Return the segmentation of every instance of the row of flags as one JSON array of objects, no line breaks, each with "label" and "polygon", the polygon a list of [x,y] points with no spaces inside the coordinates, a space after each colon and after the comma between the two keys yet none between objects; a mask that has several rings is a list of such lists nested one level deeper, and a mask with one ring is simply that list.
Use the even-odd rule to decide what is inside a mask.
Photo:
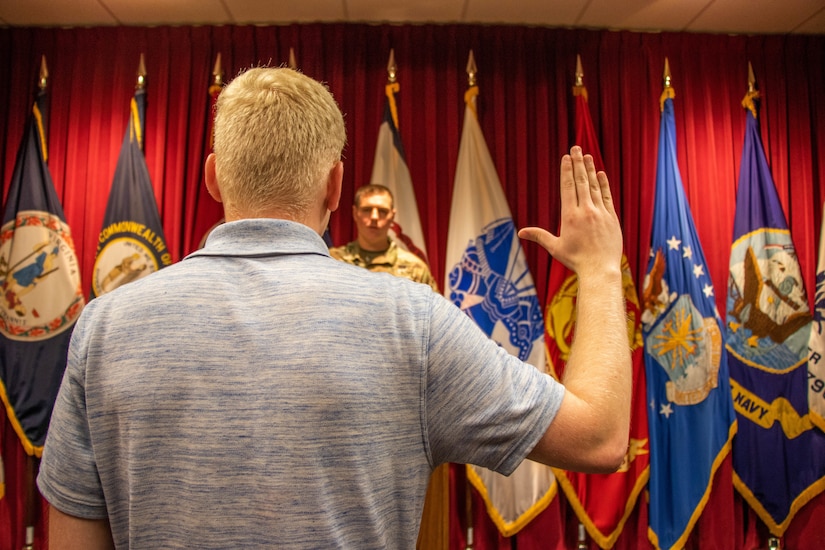
[{"label": "row of flags", "polygon": [[[678,170],[673,91],[666,62],[665,88],[662,95],[653,228],[641,301],[625,257],[623,267],[633,372],[632,421],[628,454],[616,474],[578,474],[526,461],[508,478],[476,466],[466,466],[467,479],[479,492],[495,525],[504,536],[516,534],[553,502],[560,487],[590,537],[602,548],[612,547],[646,486],[649,500],[649,539],[658,548],[682,548],[705,505],[717,467],[731,453],[736,487],[773,534],[781,536],[797,511],[825,488],[825,338],[822,315],[825,310],[825,221],[820,245],[815,312],[810,313],[794,248],[759,137],[757,92],[751,90],[745,100],[747,125],[738,190],[725,324],[722,320]],[[85,304],[72,238],[47,168],[45,61],[40,89],[16,161],[0,232],[0,345],[0,395],[27,454],[39,457],[64,366],[70,330]],[[478,121],[476,71],[471,51],[467,69],[470,78],[456,170],[442,292],[503,347],[534,366],[561,378],[575,329],[576,277],[557,261],[551,264],[546,305],[540,303],[498,175]],[[143,151],[145,107],[143,58],[98,243],[90,298],[95,297],[171,264]],[[391,52],[384,114],[378,137],[371,181],[389,186],[398,200],[393,236],[399,245],[427,260],[427,248],[398,126],[396,95],[400,89]],[[598,170],[604,167],[578,62],[575,95],[575,142],[593,156]],[[199,189],[187,241],[190,251],[198,248],[222,214],[219,205]],[[210,114],[222,85],[219,56],[210,89]],[[211,151],[211,116],[209,116],[206,151]]]},{"label": "row of flags", "polygon": [[[78,263],[72,238],[47,165],[47,69],[43,58],[40,86],[15,164],[0,230],[0,283],[2,291],[0,306],[0,394],[11,422],[28,456],[41,456],[52,409],[65,367],[71,329],[85,304]],[[143,151],[145,108],[145,67],[141,55],[136,90],[130,104],[127,125],[114,176],[97,248],[90,298],[94,298],[166,266],[171,262]]]},{"label": "row of flags", "polygon": [[[746,96],[747,130],[743,147],[724,325],[678,168],[674,108],[675,92],[665,60],[665,86],[662,94],[654,212],[649,258],[640,302],[626,258],[623,267],[633,372],[632,421],[628,451],[622,467],[611,475],[590,475],[549,468],[527,461],[509,478],[469,465],[466,477],[478,491],[494,524],[504,536],[514,535],[550,505],[560,485],[585,530],[602,549],[614,546],[643,489],[647,487],[650,542],[657,548],[682,549],[709,498],[715,472],[729,455],[733,456],[734,485],[775,537],[783,535],[797,511],[825,488],[825,370],[823,322],[825,307],[825,243],[821,243],[813,330],[798,262],[762,146],[758,128],[757,91]],[[576,277],[557,261],[552,263],[544,312],[538,305],[534,287],[500,183],[477,119],[475,67],[471,52],[464,123],[456,170],[446,258],[444,293],[500,345],[539,368],[561,377],[575,330]],[[575,142],[593,156],[598,170],[604,167],[589,111],[579,61],[575,95]]]}]

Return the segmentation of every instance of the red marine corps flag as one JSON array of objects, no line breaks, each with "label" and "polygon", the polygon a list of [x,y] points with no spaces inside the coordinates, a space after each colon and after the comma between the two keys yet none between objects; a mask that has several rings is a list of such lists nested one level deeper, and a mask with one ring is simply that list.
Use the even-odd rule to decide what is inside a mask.
[{"label": "red marine corps flag", "polygon": [[[642,341],[640,305],[627,258],[623,256],[622,262],[624,291],[626,300],[629,340],[631,344],[633,372],[632,421],[630,431],[630,445],[624,462],[618,471],[612,474],[585,474],[560,470],[554,470],[561,487],[579,519],[595,542],[602,548],[611,548],[618,538],[649,476],[649,454],[645,379]],[[551,266],[548,290],[548,301],[545,313],[547,350],[549,362],[556,377],[561,378],[575,330],[577,283],[576,275],[559,262],[554,261]],[[592,156],[597,170],[605,170],[587,102],[587,91],[583,84],[581,61],[577,57],[576,84],[573,89],[575,100],[575,143]]]}]

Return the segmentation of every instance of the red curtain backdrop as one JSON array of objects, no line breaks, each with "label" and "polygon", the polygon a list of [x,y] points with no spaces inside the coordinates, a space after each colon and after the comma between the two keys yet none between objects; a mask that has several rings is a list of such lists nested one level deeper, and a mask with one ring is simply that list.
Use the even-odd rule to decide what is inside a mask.
[{"label": "red curtain backdrop", "polygon": [[[349,206],[355,188],[369,181],[378,129],[381,121],[389,50],[394,47],[399,79],[399,125],[417,198],[434,275],[443,282],[445,244],[467,82],[465,68],[471,48],[478,66],[479,118],[517,226],[558,227],[558,159],[571,146],[575,57],[581,55],[590,108],[622,220],[627,253],[639,291],[648,257],[664,62],[668,58],[674,86],[679,161],[684,184],[715,287],[719,310],[723,313],[745,116],[740,101],[747,90],[747,67],[750,60],[762,92],[761,127],[767,155],[796,246],[809,298],[813,296],[817,249],[825,187],[825,36],[737,36],[596,31],[505,26],[316,24],[312,25],[61,29],[0,28],[0,160],[4,198],[36,87],[41,55],[46,55],[50,76],[49,165],[73,235],[88,293],[96,244],[133,93],[140,54],[144,54],[148,74],[145,152],[169,247],[176,262],[186,254],[192,228],[186,227],[202,177],[210,73],[219,52],[228,78],[249,65],[286,65],[291,47],[301,71],[327,83],[344,111],[348,134],[342,207],[331,219],[331,234],[336,245],[355,237]],[[692,548],[749,549],[765,546],[766,530],[732,490],[730,463],[720,469],[706,510],[689,542]],[[25,456],[3,412],[0,447],[5,464],[6,497],[0,501],[0,548],[21,548],[24,540]],[[575,547],[576,519],[562,501],[514,539],[501,541],[482,513],[476,513],[476,548]],[[825,497],[820,496],[802,509],[785,536],[786,548],[815,548],[825,539]],[[643,497],[616,548],[646,548],[646,503]],[[541,303],[545,303],[550,258],[533,244],[525,247]],[[452,516],[453,548],[463,547],[463,503]],[[45,548],[45,510],[38,507],[37,548]]]}]

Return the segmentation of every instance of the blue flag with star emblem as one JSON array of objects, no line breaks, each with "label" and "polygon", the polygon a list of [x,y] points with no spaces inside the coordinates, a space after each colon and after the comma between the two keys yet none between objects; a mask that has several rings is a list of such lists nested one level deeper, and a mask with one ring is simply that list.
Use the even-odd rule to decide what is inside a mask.
[{"label": "blue flag with star emblem", "polygon": [[53,406],[63,375],[71,329],[86,303],[81,290],[80,271],[70,230],[54,187],[47,164],[47,141],[45,137],[46,91],[41,90],[34,104],[16,160],[0,229],[0,363],[0,396],[9,418],[27,454],[39,457],[42,452]]},{"label": "blue flag with star emblem", "polygon": [[682,548],[707,501],[715,471],[730,450],[730,442],[736,427],[722,336],[722,323],[715,304],[714,291],[683,187],[677,161],[673,99],[671,95],[664,100],[660,126],[655,198],[650,257],[644,281],[642,314],[650,444],[649,512],[650,538],[656,547],[664,549]]},{"label": "blue flag with star emblem", "polygon": [[756,114],[758,92],[749,92],[743,103],[748,109],[735,216],[726,307],[726,345],[734,402],[739,428],[733,443],[734,486],[775,536],[782,536],[798,510],[825,488],[825,434],[813,424],[808,404],[808,349],[812,318],[795,249],[762,146]]},{"label": "blue flag with star emblem", "polygon": [[143,144],[145,112],[145,89],[138,88],[130,104],[129,118],[115,172],[102,227],[99,237],[93,273],[91,296],[93,298],[163,268],[171,263],[171,256],[167,248],[160,217],[143,151]]}]

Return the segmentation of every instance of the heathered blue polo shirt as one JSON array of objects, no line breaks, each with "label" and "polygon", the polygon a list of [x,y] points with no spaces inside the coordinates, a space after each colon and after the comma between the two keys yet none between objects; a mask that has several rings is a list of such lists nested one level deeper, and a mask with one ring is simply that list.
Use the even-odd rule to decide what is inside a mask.
[{"label": "heathered blue polo shirt", "polygon": [[180,262],[91,301],[74,328],[66,372],[52,418],[37,484],[45,498],[63,512],[83,518],[109,518],[117,548],[324,548],[371,549],[414,548],[428,479],[433,467],[445,462],[469,462],[508,474],[519,464],[546,430],[560,404],[564,390],[548,376],[510,356],[487,337],[461,311],[425,285],[351,266],[330,258],[323,240],[308,227],[287,221],[254,219],[228,223],[215,229],[204,248]]}]

